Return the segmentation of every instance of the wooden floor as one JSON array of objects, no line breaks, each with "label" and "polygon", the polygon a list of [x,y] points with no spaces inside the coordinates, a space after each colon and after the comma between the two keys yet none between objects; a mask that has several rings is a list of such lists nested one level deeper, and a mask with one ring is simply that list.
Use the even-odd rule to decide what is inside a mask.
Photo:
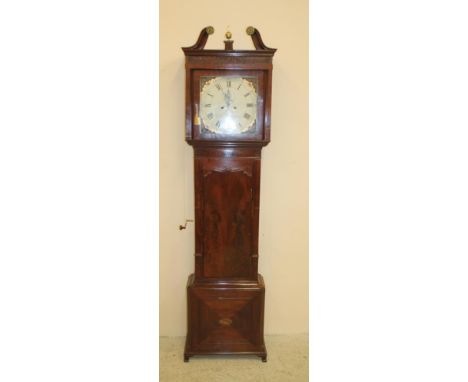
[{"label": "wooden floor", "polygon": [[308,334],[286,335],[264,336],[268,354],[268,363],[262,363],[259,357],[241,356],[217,356],[195,357],[191,358],[189,363],[183,363],[183,356],[185,337],[160,337],[160,382],[167,382],[268,382],[303,382],[308,381]]}]

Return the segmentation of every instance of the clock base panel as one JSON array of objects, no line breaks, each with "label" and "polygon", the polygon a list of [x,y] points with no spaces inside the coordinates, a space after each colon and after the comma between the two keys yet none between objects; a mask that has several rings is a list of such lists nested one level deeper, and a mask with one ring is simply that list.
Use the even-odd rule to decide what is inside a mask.
[{"label": "clock base panel", "polygon": [[218,284],[212,283],[196,283],[193,275],[190,275],[187,286],[188,310],[188,331],[185,344],[184,361],[188,361],[189,357],[197,355],[254,355],[260,357],[266,363],[267,354],[264,342],[263,331],[264,303],[265,289],[263,279],[260,274],[256,283],[249,281],[244,284],[238,282],[230,284],[224,280]]}]

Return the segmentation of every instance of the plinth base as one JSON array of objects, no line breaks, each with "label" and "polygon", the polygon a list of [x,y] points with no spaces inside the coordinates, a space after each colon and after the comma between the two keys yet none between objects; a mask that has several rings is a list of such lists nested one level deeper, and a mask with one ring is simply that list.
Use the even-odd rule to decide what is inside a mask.
[{"label": "plinth base", "polygon": [[258,274],[258,281],[246,281],[207,283],[196,283],[192,274],[188,280],[187,286],[188,308],[188,331],[185,344],[184,361],[188,363],[189,357],[197,355],[254,355],[262,358],[263,363],[267,361],[267,354],[264,342],[263,333],[264,302],[265,288],[262,276]]}]

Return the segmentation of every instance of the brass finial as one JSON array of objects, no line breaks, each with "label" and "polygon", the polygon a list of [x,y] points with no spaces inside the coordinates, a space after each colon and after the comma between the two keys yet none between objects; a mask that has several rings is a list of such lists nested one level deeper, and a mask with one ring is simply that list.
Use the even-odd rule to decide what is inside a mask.
[{"label": "brass finial", "polygon": [[214,33],[214,28],[212,26],[208,26],[207,28],[206,26],[206,32],[210,35]]},{"label": "brass finial", "polygon": [[233,34],[229,31],[228,30],[225,34],[225,36],[229,41],[231,39],[232,35]]},{"label": "brass finial", "polygon": [[253,35],[255,31],[255,28],[251,26],[250,26],[246,29],[246,33],[249,35]]}]

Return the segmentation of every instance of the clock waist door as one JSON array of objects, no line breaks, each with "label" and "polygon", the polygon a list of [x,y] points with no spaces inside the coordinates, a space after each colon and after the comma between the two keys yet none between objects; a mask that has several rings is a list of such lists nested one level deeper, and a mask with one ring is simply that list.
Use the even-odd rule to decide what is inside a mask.
[{"label": "clock waist door", "polygon": [[[260,167],[259,157],[229,157],[221,156],[215,157],[205,156],[199,157],[195,157],[195,182],[199,182],[196,188],[196,237],[197,257],[195,271],[196,279],[257,280],[258,218],[258,202]],[[223,155],[224,151],[220,150],[218,154]]]}]

